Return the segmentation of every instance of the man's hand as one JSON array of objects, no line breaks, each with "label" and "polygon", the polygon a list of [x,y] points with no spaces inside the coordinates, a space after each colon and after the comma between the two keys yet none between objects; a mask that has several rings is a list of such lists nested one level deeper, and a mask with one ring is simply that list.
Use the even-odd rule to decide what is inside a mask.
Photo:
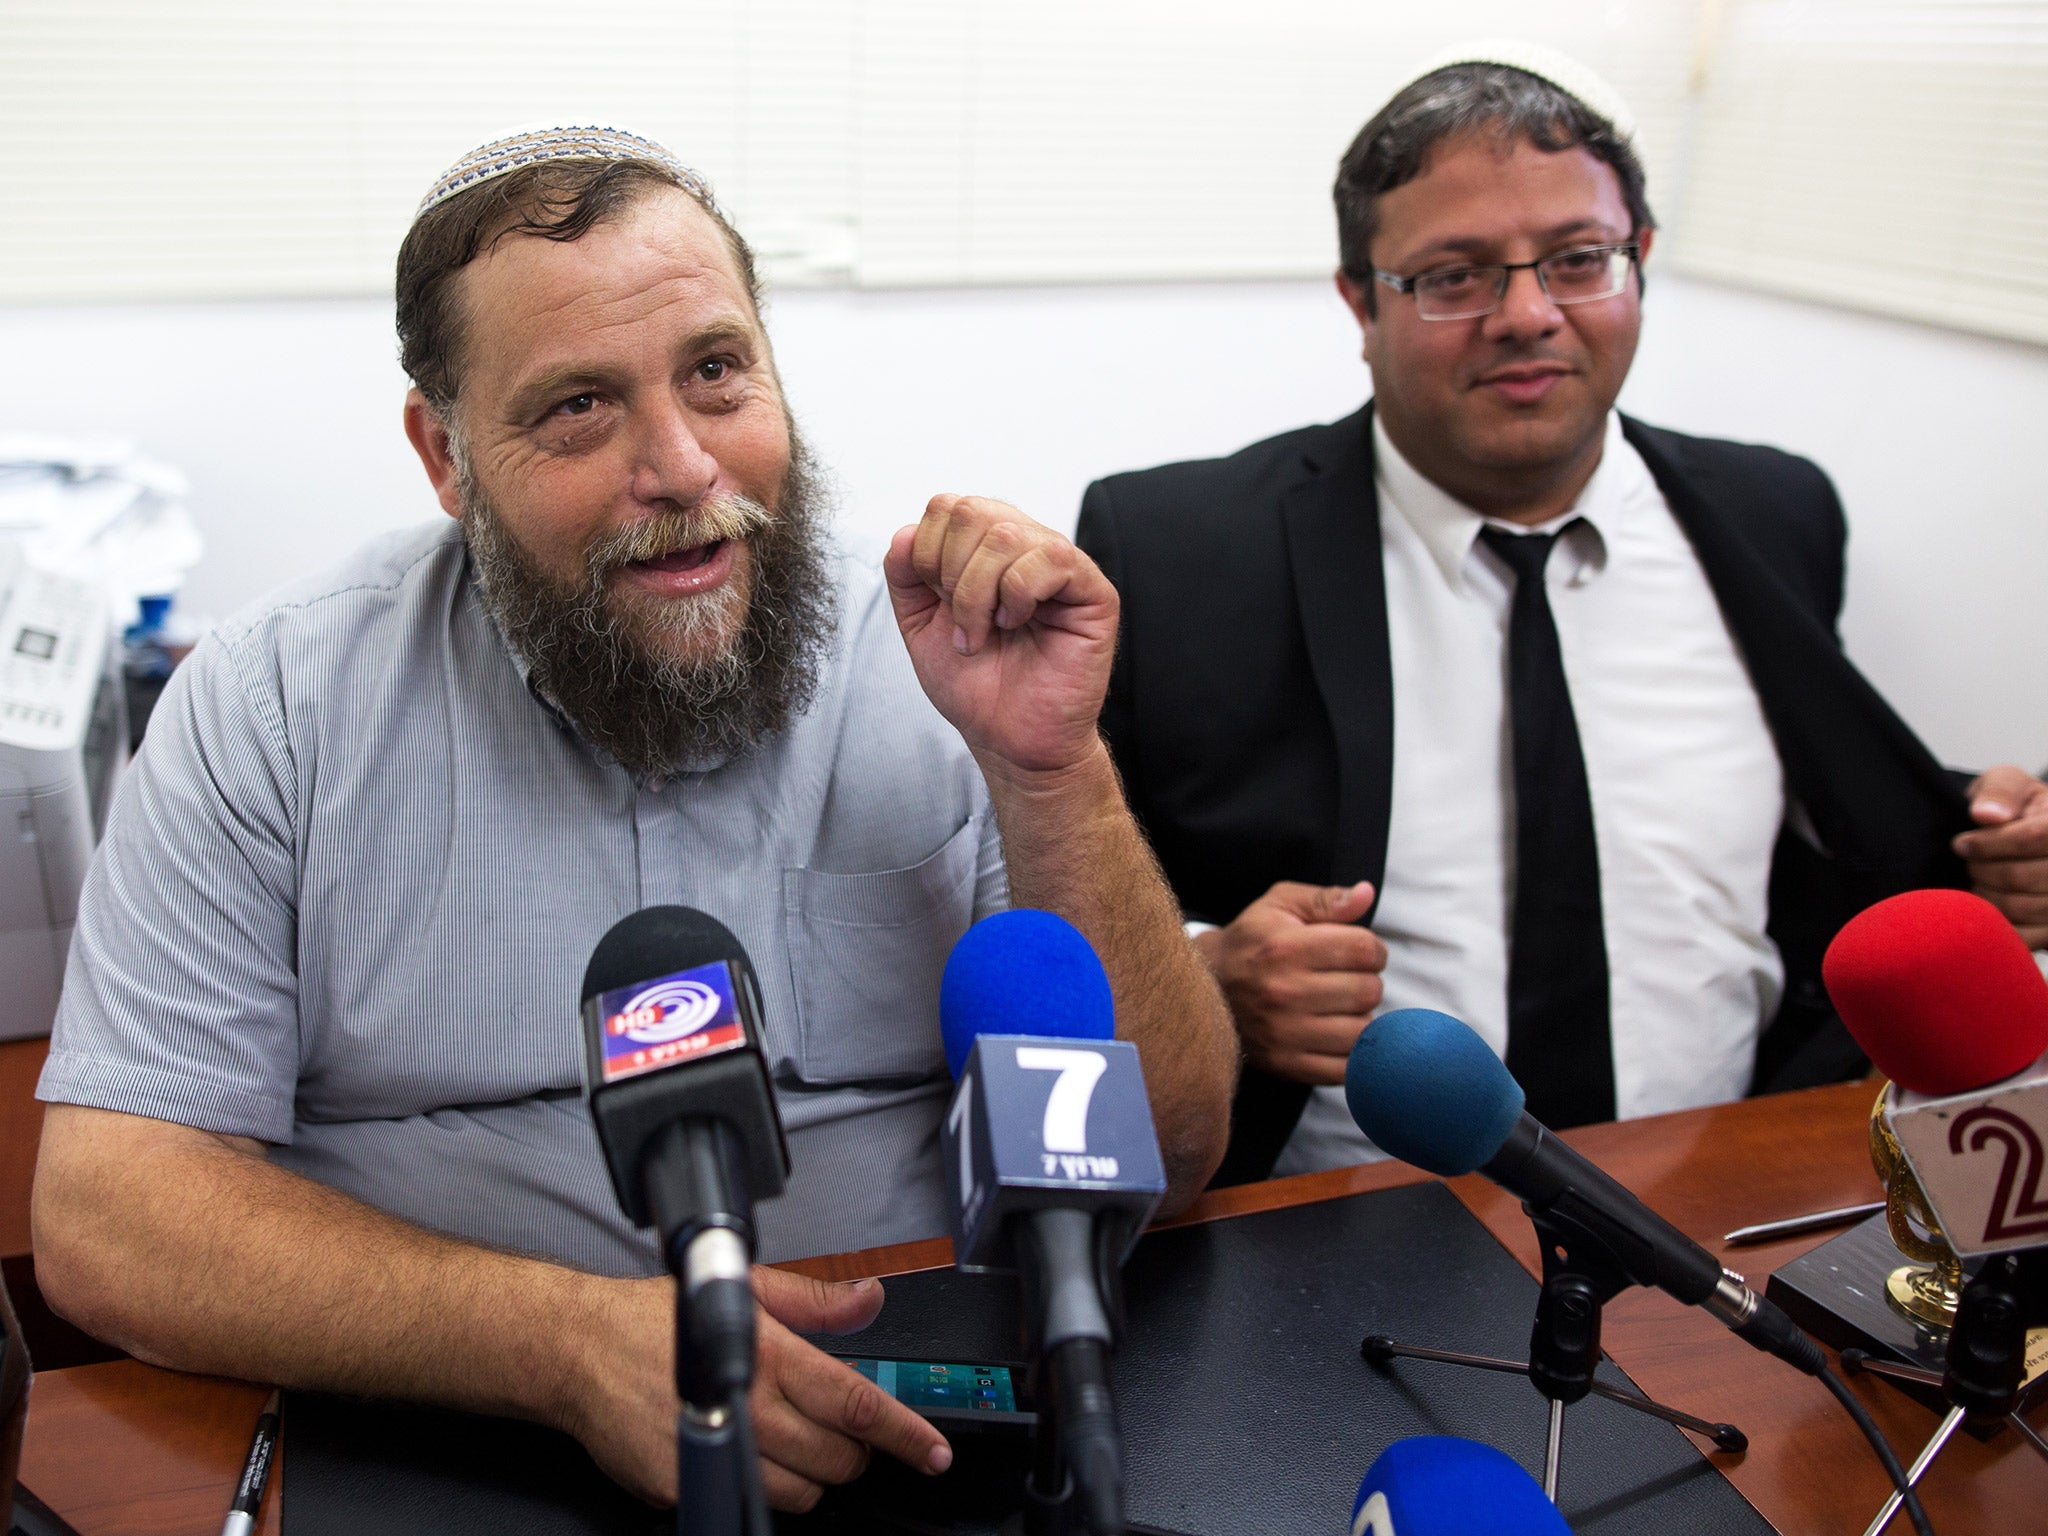
[{"label": "man's hand", "polygon": [[1004,503],[980,497],[934,496],[921,522],[896,533],[884,565],[894,610],[920,682],[937,708],[961,734],[986,771],[1006,766],[1033,774],[1071,769],[1099,750],[1096,730],[1114,652],[1118,615],[1118,595],[1098,567],[1071,542]]},{"label": "man's hand", "polygon": [[[848,1332],[872,1323],[884,1297],[878,1281],[834,1285],[758,1265],[753,1270],[758,1336],[756,1380],[750,1400],[764,1489],[773,1507],[794,1512],[814,1506],[826,1484],[849,1482],[866,1467],[871,1448],[882,1449],[921,1471],[940,1472],[952,1463],[951,1448],[932,1425],[847,1366],[797,1337],[795,1332]],[[677,1499],[675,1427],[680,1405],[674,1390],[674,1282],[659,1279],[608,1284],[623,1291],[607,1325],[586,1356],[581,1399],[564,1417],[564,1424],[613,1478],[649,1502],[672,1505]]]},{"label": "man's hand", "polygon": [[1373,886],[1322,887],[1280,881],[1226,927],[1199,935],[1194,943],[1218,981],[1230,1005],[1249,1063],[1284,1079],[1318,1085],[1342,1083],[1350,1050],[1380,1001],[1387,950],[1380,938],[1356,922],[1372,905]]},{"label": "man's hand", "polygon": [[2048,785],[2017,767],[2008,765],[1990,769],[1970,786],[1971,814],[1980,829],[1959,835],[1954,842],[1955,851],[1966,860],[1975,891],[1999,908],[2031,948],[2048,948]]},{"label": "man's hand", "polygon": [[796,1336],[796,1332],[853,1332],[871,1323],[882,1305],[883,1287],[875,1280],[836,1285],[757,1265],[752,1276],[760,1307],[757,1379],[751,1401],[764,1484],[770,1503],[780,1510],[801,1511],[813,1507],[826,1484],[851,1481],[866,1467],[871,1448],[882,1450],[919,1471],[936,1474],[952,1465],[952,1449],[936,1428],[845,1363],[835,1360]]}]

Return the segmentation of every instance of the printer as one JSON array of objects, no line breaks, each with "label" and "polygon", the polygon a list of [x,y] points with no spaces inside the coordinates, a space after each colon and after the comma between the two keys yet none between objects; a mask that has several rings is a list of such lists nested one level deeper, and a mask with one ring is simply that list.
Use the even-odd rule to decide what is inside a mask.
[{"label": "printer", "polygon": [[14,542],[0,538],[0,979],[0,1041],[48,1034],[53,1021],[80,892],[126,752],[126,725],[118,656],[100,584],[34,566]]}]

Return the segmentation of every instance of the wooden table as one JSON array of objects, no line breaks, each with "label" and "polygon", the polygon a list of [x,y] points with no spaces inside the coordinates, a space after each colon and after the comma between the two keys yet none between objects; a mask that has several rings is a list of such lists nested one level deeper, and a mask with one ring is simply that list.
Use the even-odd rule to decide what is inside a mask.
[{"label": "wooden table", "polygon": [[48,1052],[47,1037],[0,1042],[0,1258],[24,1255],[30,1252],[29,1201],[44,1108],[34,1097],[34,1088]]},{"label": "wooden table", "polygon": [[[121,1361],[38,1376],[21,1477],[87,1535],[217,1532],[263,1395],[258,1387],[207,1381]],[[1651,1206],[1761,1286],[1766,1275],[1827,1235],[1725,1252],[1718,1235],[1740,1225],[1879,1197],[1865,1150],[1865,1120],[1874,1089],[1851,1084],[1568,1133],[1566,1139],[1628,1185]],[[1846,1415],[1822,1387],[1739,1342],[1704,1313],[1637,1289],[1615,1299],[1605,1314],[1607,1352],[1651,1395],[1707,1418],[1736,1420],[1751,1437],[1747,1454],[1713,1459],[1758,1509],[1787,1536],[1857,1536],[1885,1497],[1886,1481]],[[1942,1536],[2016,1536],[2048,1529],[2048,1465],[2008,1432],[1988,1445],[1957,1435],[1923,1485],[1923,1499]],[[1179,1222],[1208,1220],[1421,1181],[1416,1170],[1388,1162],[1205,1195]],[[832,1280],[903,1273],[950,1264],[950,1244],[938,1240],[803,1261],[788,1267]],[[1515,1201],[1479,1178],[1452,1180],[1451,1189],[1533,1273],[1538,1266],[1533,1233]],[[1864,1376],[1855,1388],[1906,1461],[1933,1431],[1936,1416],[1881,1382]],[[262,1529],[278,1530],[274,1492]]]}]

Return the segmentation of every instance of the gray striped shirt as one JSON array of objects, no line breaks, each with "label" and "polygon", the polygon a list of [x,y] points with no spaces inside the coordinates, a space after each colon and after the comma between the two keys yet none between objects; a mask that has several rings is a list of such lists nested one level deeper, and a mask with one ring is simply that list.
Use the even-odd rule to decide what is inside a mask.
[{"label": "gray striped shirt", "polygon": [[120,794],[85,890],[41,1096],[262,1139],[276,1162],[430,1228],[615,1274],[658,1270],[654,1244],[620,1215],[580,1096],[579,982],[594,944],[614,921],[645,904],[686,903],[726,921],[753,957],[764,991],[767,1043],[794,1166],[788,1193],[760,1209],[763,1257],[785,1258],[928,1236],[946,1228],[936,1138],[948,1083],[937,1019],[938,976],[951,945],[972,919],[1008,903],[999,843],[979,769],[917,684],[878,575],[841,561],[840,633],[814,706],[756,754],[660,785],[639,784],[539,703],[477,597],[458,527],[449,521],[378,540],[338,569],[260,603],[211,635],[174,676]]}]

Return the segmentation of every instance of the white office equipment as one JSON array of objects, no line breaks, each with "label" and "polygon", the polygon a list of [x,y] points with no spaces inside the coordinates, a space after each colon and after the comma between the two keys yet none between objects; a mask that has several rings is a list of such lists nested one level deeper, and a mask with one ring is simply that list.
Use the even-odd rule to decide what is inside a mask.
[{"label": "white office equipment", "polygon": [[0,1040],[47,1034],[52,1023],[81,887],[125,755],[126,727],[118,662],[102,591],[96,583],[37,568],[10,541],[0,540]]}]

